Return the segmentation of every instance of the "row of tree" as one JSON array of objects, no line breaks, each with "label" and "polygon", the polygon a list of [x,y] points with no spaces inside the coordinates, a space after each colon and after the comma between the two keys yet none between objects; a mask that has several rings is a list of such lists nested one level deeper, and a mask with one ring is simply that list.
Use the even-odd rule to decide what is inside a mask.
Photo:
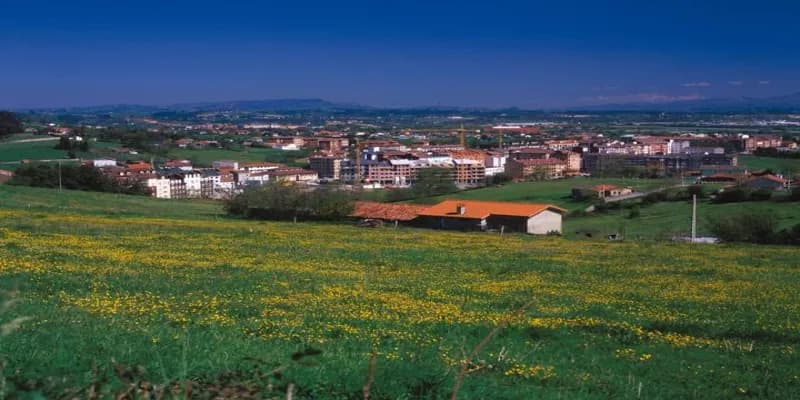
[{"label": "row of tree", "polygon": [[225,210],[231,215],[255,219],[286,220],[336,220],[344,218],[351,214],[354,208],[355,198],[351,193],[331,188],[307,189],[294,184],[281,182],[276,182],[247,188],[243,192],[226,201]]},{"label": "row of tree", "polygon": [[140,181],[118,181],[104,174],[98,169],[92,166],[71,164],[65,165],[41,164],[29,164],[17,169],[9,184],[16,185],[49,188],[61,188],[69,190],[78,190],[142,195],[147,193],[145,185]]},{"label": "row of tree", "polygon": [[7,111],[0,111],[0,139],[1,139],[12,134],[23,132],[24,129],[22,124],[18,117],[14,113]]}]

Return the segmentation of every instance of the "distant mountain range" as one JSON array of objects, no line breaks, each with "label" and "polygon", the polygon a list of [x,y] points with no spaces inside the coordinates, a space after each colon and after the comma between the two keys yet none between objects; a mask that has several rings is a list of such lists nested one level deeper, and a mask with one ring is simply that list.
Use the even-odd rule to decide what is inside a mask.
[{"label": "distant mountain range", "polygon": [[[78,107],[18,110],[26,111],[80,114],[105,114],[144,115],[162,112],[224,112],[228,111],[251,112],[343,111],[379,111],[386,110],[442,112],[490,112],[509,111],[513,112],[536,111],[516,108],[499,109],[451,106],[437,106],[394,108],[373,107],[350,103],[338,103],[316,98],[299,98],[297,99],[280,99],[186,103],[158,106],[120,104],[89,107]],[[791,95],[760,98],[745,97],[733,98],[705,99],[657,103],[647,102],[567,107],[558,111],[610,112],[678,112],[745,113],[800,112],[800,92]]]},{"label": "distant mountain range", "polygon": [[351,104],[330,102],[322,99],[311,98],[309,99],[281,99],[209,102],[183,103],[159,106],[128,104],[122,104],[80,107],[73,107],[18,110],[25,111],[63,113],[90,114],[110,113],[140,115],[161,112],[219,112],[234,111],[247,112],[270,111],[297,111],[351,109],[366,109],[370,107]]},{"label": "distant mountain range", "polygon": [[588,111],[600,111],[604,112],[617,111],[632,111],[679,112],[706,112],[723,113],[727,112],[742,113],[787,112],[800,112],[800,92],[788,95],[760,98],[745,97],[731,98],[704,99],[658,103],[648,102],[617,104],[610,104],[576,107],[571,110]]}]

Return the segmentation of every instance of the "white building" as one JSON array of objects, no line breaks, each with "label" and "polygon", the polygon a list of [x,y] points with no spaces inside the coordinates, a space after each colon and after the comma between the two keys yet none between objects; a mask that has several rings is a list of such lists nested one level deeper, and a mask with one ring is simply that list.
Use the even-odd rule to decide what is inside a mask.
[{"label": "white building", "polygon": [[156,178],[151,178],[146,181],[146,185],[151,191],[151,195],[154,197],[167,199],[171,198],[171,189],[170,179],[163,177]]},{"label": "white building", "polygon": [[92,161],[92,165],[97,168],[100,168],[113,167],[117,166],[117,161],[114,159],[102,158],[104,159],[96,159]]}]

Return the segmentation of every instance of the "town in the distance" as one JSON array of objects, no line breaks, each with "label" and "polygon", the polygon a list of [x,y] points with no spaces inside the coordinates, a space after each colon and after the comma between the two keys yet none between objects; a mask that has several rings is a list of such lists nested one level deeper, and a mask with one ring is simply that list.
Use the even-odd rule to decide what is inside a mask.
[{"label": "town in the distance", "polygon": [[[230,200],[250,187],[287,182],[306,191],[338,189],[352,193],[359,201],[350,215],[368,224],[390,222],[463,230],[505,230],[532,233],[563,233],[561,217],[589,215],[616,208],[635,209],[627,216],[640,214],[639,206],[672,197],[685,199],[689,192],[706,194],[721,201],[791,198],[798,179],[800,115],[789,113],[740,114],[639,112],[551,113],[514,110],[426,109],[393,110],[332,108],[323,102],[316,109],[298,101],[303,107],[254,110],[229,104],[188,110],[159,109],[144,111],[130,107],[30,111],[19,113],[22,130],[0,142],[1,179],[12,183],[56,187],[55,177],[44,183],[37,174],[80,165],[104,176],[115,184],[105,189],[74,187],[83,189],[143,194],[162,199],[205,199]],[[539,190],[561,190],[542,202],[558,220],[537,225],[531,221],[537,210],[512,211],[513,207],[536,200]],[[460,198],[433,216],[409,202],[429,205]],[[528,198],[491,194],[492,190],[508,193],[521,183],[531,194]],[[599,232],[602,236],[621,237],[618,230]],[[471,205],[466,202],[478,200],[505,200]],[[522,221],[505,221],[501,216],[519,216]],[[471,219],[465,210],[482,210]],[[591,235],[591,231],[578,229],[572,233]]]}]

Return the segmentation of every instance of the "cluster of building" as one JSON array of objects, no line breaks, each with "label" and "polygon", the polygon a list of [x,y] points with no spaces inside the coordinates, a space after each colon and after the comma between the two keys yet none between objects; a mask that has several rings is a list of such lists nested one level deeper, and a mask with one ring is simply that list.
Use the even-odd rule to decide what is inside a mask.
[{"label": "cluster of building", "polygon": [[[481,185],[491,176],[503,173],[516,180],[556,179],[585,174],[597,174],[606,171],[638,168],[659,175],[691,174],[708,166],[736,166],[738,161],[736,153],[763,148],[787,145],[780,138],[763,136],[753,137],[745,135],[713,137],[703,135],[670,137],[662,136],[628,136],[621,139],[609,139],[597,134],[581,134],[572,139],[542,140],[535,144],[520,146],[510,146],[488,150],[466,148],[462,145],[433,145],[422,143],[407,145],[391,140],[367,140],[358,144],[356,154],[348,154],[346,147],[348,143],[341,142],[323,147],[317,143],[318,152],[309,157],[310,168],[318,174],[320,179],[349,182],[358,181],[373,185],[401,187],[415,183],[420,169],[435,167],[444,168],[450,171],[454,182],[461,186]],[[497,127],[534,132],[538,127],[517,126]]]},{"label": "cluster of building", "polygon": [[270,182],[315,182],[318,178],[316,172],[300,168],[287,166],[282,164],[266,162],[242,162],[230,160],[213,161],[212,168],[195,168],[189,160],[171,160],[158,167],[143,161],[121,162],[111,159],[100,159],[87,161],[113,179],[130,183],[135,181],[143,183],[153,197],[166,199],[195,198],[223,199],[228,198],[247,186],[258,185]]}]

